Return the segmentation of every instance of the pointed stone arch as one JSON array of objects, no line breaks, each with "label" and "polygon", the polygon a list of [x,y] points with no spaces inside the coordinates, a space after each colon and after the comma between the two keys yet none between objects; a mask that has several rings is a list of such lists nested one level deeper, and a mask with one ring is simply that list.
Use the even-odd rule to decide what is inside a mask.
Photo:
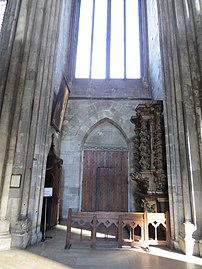
[{"label": "pointed stone arch", "polygon": [[94,125],[89,128],[84,137],[83,142],[84,148],[107,148],[122,149],[126,151],[128,150],[128,143],[129,143],[126,135],[124,131],[117,123],[112,120],[108,118],[104,118],[95,123]]}]

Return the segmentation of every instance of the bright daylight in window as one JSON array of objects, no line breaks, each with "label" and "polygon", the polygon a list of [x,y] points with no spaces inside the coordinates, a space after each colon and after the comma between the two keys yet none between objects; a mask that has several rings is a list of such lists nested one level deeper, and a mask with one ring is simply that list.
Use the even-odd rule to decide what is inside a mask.
[{"label": "bright daylight in window", "polygon": [[81,0],[78,37],[75,78],[81,78],[104,79],[106,78],[119,79],[136,79],[140,78],[140,58],[139,35],[139,23],[138,0]]},{"label": "bright daylight in window", "polygon": [[0,32],[1,30],[2,24],[5,11],[7,1],[3,0],[3,1],[0,0]]}]

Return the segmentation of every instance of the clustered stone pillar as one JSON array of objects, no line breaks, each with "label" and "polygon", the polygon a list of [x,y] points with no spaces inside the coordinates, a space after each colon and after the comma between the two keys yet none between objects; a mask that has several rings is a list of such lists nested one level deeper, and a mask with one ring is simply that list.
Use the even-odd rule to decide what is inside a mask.
[{"label": "clustered stone pillar", "polygon": [[[2,32],[2,40],[4,40],[4,44],[1,48],[0,77],[2,78],[0,84],[1,96],[4,96],[1,100],[0,137],[1,137],[0,150],[0,248],[7,248],[11,246],[26,247],[30,241],[33,243],[40,239],[40,226],[46,163],[48,151],[49,138],[48,131],[50,127],[50,120],[52,101],[52,96],[53,86],[52,81],[56,56],[57,36],[61,7],[62,0],[10,0],[6,9],[5,20],[9,20],[3,25]],[[13,173],[21,176],[19,189],[15,191],[10,189],[10,184]],[[12,235],[11,241],[10,231]]]},{"label": "clustered stone pillar", "polygon": [[201,96],[202,58],[202,31],[201,24],[202,0],[190,0],[166,1],[157,0],[158,8],[160,28],[160,41],[163,65],[165,98],[164,101],[164,109],[166,140],[167,164],[167,169],[170,211],[171,227],[171,235],[173,246],[182,250],[187,254],[202,255],[202,252],[200,240],[202,235],[202,199],[202,151],[201,130],[202,126],[201,111]]}]

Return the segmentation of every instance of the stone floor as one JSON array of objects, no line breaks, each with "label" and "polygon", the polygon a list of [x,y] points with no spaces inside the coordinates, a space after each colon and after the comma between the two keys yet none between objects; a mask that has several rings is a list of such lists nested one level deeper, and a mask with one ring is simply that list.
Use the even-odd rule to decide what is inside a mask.
[{"label": "stone floor", "polygon": [[48,238],[43,242],[35,246],[31,246],[25,250],[13,249],[5,251],[0,251],[0,269],[11,269],[15,268],[24,269],[60,269],[64,268],[75,269],[127,269],[131,268],[146,269],[195,269],[202,268],[202,259],[197,257],[188,257],[180,253],[172,252],[167,248],[150,247],[150,251],[146,252],[140,248],[125,248],[119,249],[113,248],[102,248],[92,249],[87,246],[83,247],[77,245],[73,245],[70,250],[64,249],[65,241],[65,226],[59,225],[53,230],[48,232],[46,236],[52,236],[52,239]]}]

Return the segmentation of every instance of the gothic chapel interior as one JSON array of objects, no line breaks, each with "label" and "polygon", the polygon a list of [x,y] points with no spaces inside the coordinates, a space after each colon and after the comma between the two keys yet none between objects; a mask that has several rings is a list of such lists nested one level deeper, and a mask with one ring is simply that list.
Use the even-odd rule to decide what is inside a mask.
[{"label": "gothic chapel interior", "polygon": [[202,256],[202,77],[202,0],[44,0],[0,0],[2,22],[0,36],[0,238],[0,250],[16,247],[23,248],[41,241],[43,226],[45,189],[51,186],[52,194],[48,200],[47,227],[52,227],[62,220],[67,220],[67,212],[70,207],[75,211],[152,212],[170,212],[170,246],[190,254]]}]

